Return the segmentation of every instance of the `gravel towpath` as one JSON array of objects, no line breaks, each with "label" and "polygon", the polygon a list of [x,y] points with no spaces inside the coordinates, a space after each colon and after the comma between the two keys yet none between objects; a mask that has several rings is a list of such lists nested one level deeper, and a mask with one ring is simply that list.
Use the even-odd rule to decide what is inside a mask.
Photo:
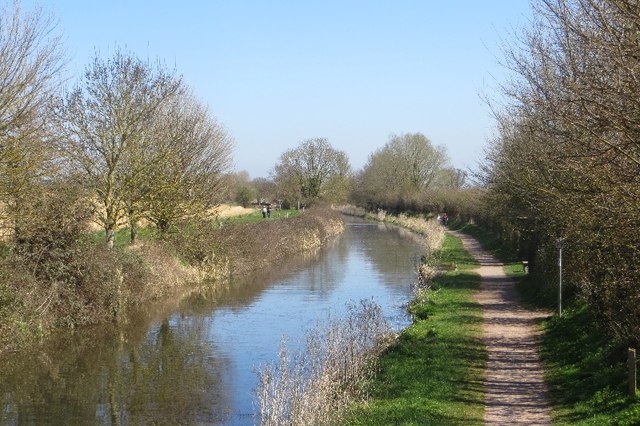
[{"label": "gravel towpath", "polygon": [[551,417],[546,395],[547,391],[543,378],[543,372],[537,350],[538,331],[535,324],[540,318],[550,315],[545,312],[530,311],[523,308],[513,282],[505,276],[500,261],[482,249],[476,240],[464,234],[452,231],[450,233],[462,239],[464,247],[481,263],[477,271],[482,276],[481,287],[475,299],[482,305],[484,318],[483,339],[487,347],[488,359],[484,377],[485,405],[484,423],[488,425],[551,425]]}]

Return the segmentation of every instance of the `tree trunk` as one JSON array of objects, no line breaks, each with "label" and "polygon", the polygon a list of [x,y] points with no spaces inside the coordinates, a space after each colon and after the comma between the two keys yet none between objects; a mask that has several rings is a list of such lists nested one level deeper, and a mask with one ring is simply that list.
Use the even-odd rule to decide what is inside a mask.
[{"label": "tree trunk", "polygon": [[106,233],[106,243],[108,248],[113,248],[115,235],[114,231],[114,227],[112,224],[108,224],[105,229]]},{"label": "tree trunk", "polygon": [[137,240],[138,230],[137,223],[133,222],[131,223],[130,224],[130,244],[132,245],[136,244]]}]

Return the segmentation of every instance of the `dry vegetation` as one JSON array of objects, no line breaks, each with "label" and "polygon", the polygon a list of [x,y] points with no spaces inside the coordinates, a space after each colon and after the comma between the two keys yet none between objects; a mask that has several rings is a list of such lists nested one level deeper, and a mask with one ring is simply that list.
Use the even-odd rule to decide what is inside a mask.
[{"label": "dry vegetation", "polygon": [[[392,340],[390,327],[378,306],[368,301],[362,301],[359,306],[351,306],[348,315],[344,318],[333,322],[325,328],[317,328],[308,332],[305,346],[298,352],[290,353],[283,340],[278,364],[265,366],[260,372],[261,383],[257,391],[257,396],[260,407],[262,425],[339,425],[346,408],[355,402],[361,402],[367,399],[364,383],[373,375],[373,362]],[[409,229],[425,237],[425,256],[429,256],[441,246],[445,236],[444,228],[433,219],[425,219],[421,217],[394,216],[378,210],[378,214],[368,214],[370,219],[392,223]],[[415,288],[418,297],[424,296],[437,271],[434,267],[424,264],[418,271],[418,284]],[[368,216],[364,210],[351,206],[343,206],[339,209],[346,214]]]},{"label": "dry vegetation", "polygon": [[103,243],[92,240],[80,224],[89,222],[89,216],[85,220],[59,223],[55,208],[41,205],[43,217],[51,217],[45,225],[51,238],[42,239],[43,234],[34,230],[33,236],[22,244],[22,249],[3,256],[0,261],[0,352],[13,349],[45,336],[55,327],[73,328],[91,324],[126,320],[128,311],[133,308],[181,294],[203,285],[212,286],[233,274],[239,275],[270,267],[284,258],[305,250],[316,249],[328,238],[342,231],[342,222],[339,213],[322,210],[310,210],[300,217],[284,220],[271,220],[253,224],[232,225],[219,229],[215,222],[185,223],[177,232],[159,240],[146,240],[140,244],[109,249]]},{"label": "dry vegetation", "polygon": [[344,318],[332,322],[325,327],[319,326],[307,333],[305,345],[299,352],[292,352],[287,349],[284,339],[281,346],[278,364],[265,366],[260,372],[260,384],[257,390],[257,397],[260,407],[260,424],[266,426],[303,425],[323,425],[340,424],[341,415],[351,402],[363,400],[365,393],[364,383],[373,374],[373,361],[389,342],[391,330],[379,306],[370,301],[362,301],[359,306],[350,306],[348,313]]}]

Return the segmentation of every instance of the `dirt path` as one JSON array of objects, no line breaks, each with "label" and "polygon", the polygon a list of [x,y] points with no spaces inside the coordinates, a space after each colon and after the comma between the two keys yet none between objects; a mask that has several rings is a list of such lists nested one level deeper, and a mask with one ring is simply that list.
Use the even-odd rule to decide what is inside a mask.
[{"label": "dirt path", "polygon": [[482,276],[482,285],[475,299],[483,306],[484,325],[483,336],[488,352],[488,361],[484,377],[485,405],[484,423],[490,425],[551,425],[550,412],[546,397],[546,388],[536,346],[537,332],[535,324],[538,319],[549,314],[525,310],[521,305],[513,282],[506,277],[502,269],[502,263],[481,248],[477,241],[467,235],[452,231],[451,234],[461,238],[465,248],[479,261],[481,266],[477,271]]}]

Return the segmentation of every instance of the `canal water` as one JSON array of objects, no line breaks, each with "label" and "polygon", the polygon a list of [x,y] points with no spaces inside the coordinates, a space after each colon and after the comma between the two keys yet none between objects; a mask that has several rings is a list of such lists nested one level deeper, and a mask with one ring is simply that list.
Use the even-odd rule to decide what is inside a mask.
[{"label": "canal water", "polygon": [[285,335],[288,348],[294,348],[307,332],[322,322],[339,317],[347,311],[349,305],[366,298],[380,305],[395,329],[406,327],[410,322],[405,308],[411,297],[416,268],[424,251],[420,238],[399,228],[347,218],[346,231],[317,253],[305,255],[245,280],[231,283],[223,289],[209,294],[196,293],[176,305],[167,304],[145,310],[128,324],[116,330],[110,327],[63,333],[36,351],[8,355],[0,360],[0,424],[18,425],[45,424],[92,424],[105,425],[128,424],[182,424],[251,425],[256,423],[258,409],[254,391],[258,383],[258,369],[277,360],[280,342]]}]

